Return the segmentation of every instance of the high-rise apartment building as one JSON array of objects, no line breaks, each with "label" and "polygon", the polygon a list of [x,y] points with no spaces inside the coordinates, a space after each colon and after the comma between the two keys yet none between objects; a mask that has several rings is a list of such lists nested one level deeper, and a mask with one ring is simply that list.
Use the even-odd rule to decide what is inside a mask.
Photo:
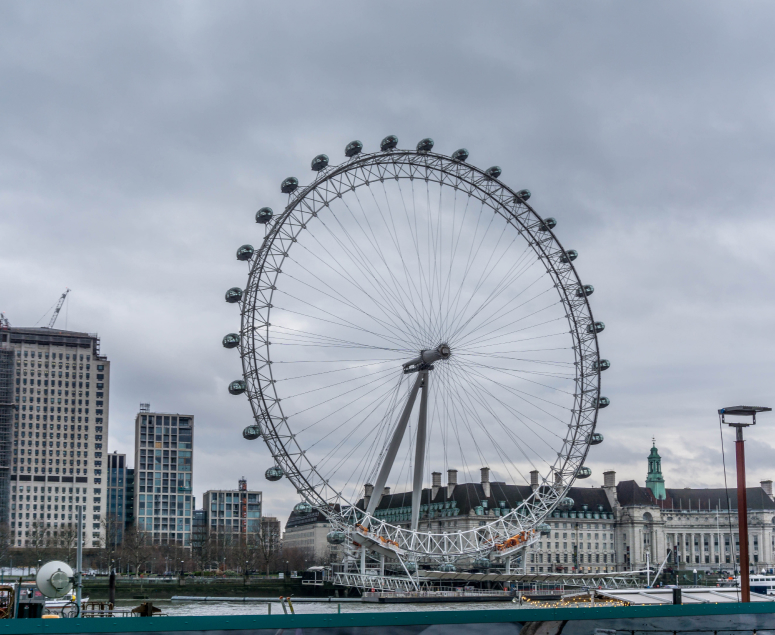
[{"label": "high-rise apartment building", "polygon": [[204,509],[206,516],[205,521],[208,527],[209,535],[220,541],[232,541],[255,538],[261,533],[261,521],[262,491],[248,491],[246,478],[242,477],[239,481],[238,490],[212,490],[205,492],[203,500]]},{"label": "high-rise apartment building", "polygon": [[[85,547],[99,546],[104,538],[105,504],[102,499],[104,494],[103,455],[108,436],[110,363],[101,353],[98,335],[46,328],[16,328],[4,323],[0,330],[0,396],[0,403],[6,403],[9,382],[12,389],[13,410],[0,405],[0,523],[5,509],[15,547],[27,546],[32,538],[43,533],[54,539],[60,531],[73,529],[75,522],[74,505],[86,505]],[[12,359],[13,373],[9,373],[8,366]]]},{"label": "high-rise apartment building", "polygon": [[190,415],[150,412],[149,404],[142,404],[135,423],[135,462],[134,475],[135,505],[134,514],[137,530],[151,537],[153,544],[178,544],[190,547],[193,508],[192,485],[194,416]]}]

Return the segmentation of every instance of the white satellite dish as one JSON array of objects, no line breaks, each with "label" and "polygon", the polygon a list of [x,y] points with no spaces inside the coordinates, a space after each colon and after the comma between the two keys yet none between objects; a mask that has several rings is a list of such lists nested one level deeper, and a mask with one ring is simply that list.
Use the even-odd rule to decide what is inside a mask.
[{"label": "white satellite dish", "polygon": [[52,598],[57,598],[66,594],[72,590],[74,573],[71,567],[67,563],[59,561],[51,561],[42,566],[39,570],[36,576],[36,584],[41,593],[47,597]]}]

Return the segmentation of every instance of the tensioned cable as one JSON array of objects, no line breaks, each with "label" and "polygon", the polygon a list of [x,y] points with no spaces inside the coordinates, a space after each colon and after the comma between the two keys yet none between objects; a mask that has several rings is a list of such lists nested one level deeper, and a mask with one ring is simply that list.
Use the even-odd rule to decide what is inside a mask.
[{"label": "tensioned cable", "polygon": [[[723,441],[722,415],[719,414],[719,422],[723,469],[725,488],[725,493],[728,505],[727,506],[730,535],[730,550],[732,554],[733,566],[737,561],[738,556],[734,547],[734,538],[732,526],[731,503],[729,495],[729,491],[727,481],[727,475],[725,461],[725,453]],[[740,602],[739,587],[735,587],[738,589],[737,594],[738,603]],[[737,505],[739,514],[740,508],[740,501],[738,500]],[[743,564],[741,560],[740,565],[741,572]],[[750,566],[748,562],[745,566]],[[747,536],[745,538],[747,541]]]},{"label": "tensioned cable", "polygon": [[[375,267],[369,267],[372,263],[368,255],[358,245],[336,215],[333,216],[345,236],[348,238],[353,248],[359,256],[357,261],[351,257],[353,261],[366,266],[365,268],[374,279],[377,288],[383,292],[383,297],[387,300],[389,295],[384,292],[392,290],[383,276],[381,276]],[[374,250],[379,254],[385,265],[389,278],[395,279],[380,250]],[[334,239],[344,248],[343,243],[342,244],[324,222],[323,224],[329,231]],[[393,306],[393,310],[397,317],[402,320],[401,313]],[[349,206],[344,203],[346,208],[349,210]],[[411,325],[406,324],[407,328],[411,328]],[[400,297],[395,299],[400,301]]]},{"label": "tensioned cable", "polygon": [[[351,275],[339,274],[358,289],[373,303],[385,313],[386,317],[404,324],[405,328],[412,328],[405,323],[400,314],[396,311],[395,307],[390,307],[391,314],[389,314],[386,306],[376,300],[374,295],[370,293],[353,279]],[[344,248],[341,242],[331,231],[325,223],[321,223],[354,264],[354,271],[360,270],[363,263],[354,260],[348,250]],[[310,234],[320,247],[333,262],[344,272],[348,271],[339,261],[320,241],[315,234],[310,232]],[[375,292],[381,293],[382,289],[371,277],[365,275],[365,281],[373,287]],[[302,246],[306,251],[319,259],[320,261],[333,270],[330,264],[322,259],[307,248]],[[392,327],[401,331],[400,324],[394,322]],[[382,327],[386,326],[381,320]],[[371,319],[376,319],[374,315]]]}]

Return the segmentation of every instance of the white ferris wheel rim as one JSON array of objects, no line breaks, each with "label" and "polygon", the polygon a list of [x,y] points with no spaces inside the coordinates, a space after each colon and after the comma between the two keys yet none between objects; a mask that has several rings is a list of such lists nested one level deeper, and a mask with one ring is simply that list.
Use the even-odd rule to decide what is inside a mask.
[{"label": "white ferris wheel rim", "polygon": [[[404,551],[420,556],[457,556],[489,551],[496,542],[523,532],[531,532],[562,500],[585,461],[595,428],[600,400],[600,375],[597,331],[587,295],[576,293],[583,286],[576,269],[554,233],[534,209],[498,179],[465,162],[434,152],[395,149],[369,154],[358,154],[341,164],[321,170],[314,182],[293,192],[284,211],[274,221],[251,262],[249,281],[241,300],[240,352],[247,394],[258,427],[275,460],[304,500],[327,516],[335,528],[348,530],[358,523],[369,527],[371,534],[400,545]],[[326,479],[309,460],[285,417],[272,372],[269,332],[273,296],[284,261],[309,221],[325,211],[332,202],[359,188],[389,179],[420,179],[455,188],[491,208],[517,230],[546,267],[546,275],[550,276],[565,308],[576,361],[574,406],[566,435],[551,472],[518,507],[475,528],[451,533],[415,530],[398,526],[355,507],[356,500],[347,500]]]}]

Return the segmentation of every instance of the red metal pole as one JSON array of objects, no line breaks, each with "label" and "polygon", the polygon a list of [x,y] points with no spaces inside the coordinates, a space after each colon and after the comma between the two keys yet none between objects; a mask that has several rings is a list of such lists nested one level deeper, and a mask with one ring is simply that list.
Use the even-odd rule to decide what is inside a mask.
[{"label": "red metal pole", "polygon": [[742,426],[736,426],[736,453],[737,475],[737,499],[740,553],[741,602],[750,602],[750,594],[748,537],[747,508],[744,443]]}]

